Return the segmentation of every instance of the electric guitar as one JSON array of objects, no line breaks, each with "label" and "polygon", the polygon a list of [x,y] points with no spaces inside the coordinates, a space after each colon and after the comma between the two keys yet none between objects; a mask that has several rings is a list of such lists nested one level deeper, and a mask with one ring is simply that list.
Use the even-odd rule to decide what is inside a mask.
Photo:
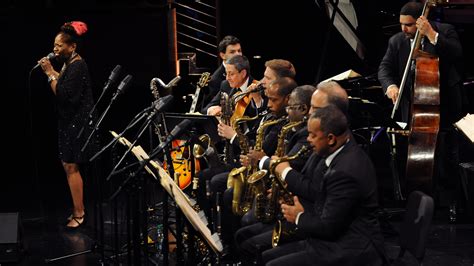
[{"label": "electric guitar", "polygon": [[[173,140],[171,144],[171,157],[173,162],[174,176],[175,183],[183,190],[191,184],[192,178],[191,164],[189,148],[183,144],[186,142],[183,140]],[[155,124],[155,132],[158,136],[160,142],[164,141],[166,133],[165,124]],[[155,99],[158,100],[160,97],[157,86],[156,87],[155,79],[152,79],[150,86],[151,91]],[[198,160],[194,160],[195,162],[195,173],[200,172],[200,165]],[[163,164],[164,169],[168,169],[167,168],[166,160]]]},{"label": "electric guitar", "polygon": [[195,113],[196,108],[198,100],[200,94],[201,88],[207,86],[208,83],[210,78],[210,73],[208,72],[204,72],[205,73],[202,73],[199,82],[198,80],[197,86],[190,109],[189,113]]}]

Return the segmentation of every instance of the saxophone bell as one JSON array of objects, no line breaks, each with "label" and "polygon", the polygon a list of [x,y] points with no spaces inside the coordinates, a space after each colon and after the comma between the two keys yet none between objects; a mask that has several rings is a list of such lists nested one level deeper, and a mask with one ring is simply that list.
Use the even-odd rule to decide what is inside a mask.
[{"label": "saxophone bell", "polygon": [[215,152],[212,146],[211,145],[211,140],[209,135],[208,134],[204,134],[200,136],[199,137],[199,141],[202,143],[198,144],[194,144],[193,147],[193,156],[198,159],[211,155]]},{"label": "saxophone bell", "polygon": [[260,170],[254,173],[249,176],[247,181],[249,184],[253,184],[257,182],[263,178],[268,172],[267,170],[263,169],[264,170]]}]

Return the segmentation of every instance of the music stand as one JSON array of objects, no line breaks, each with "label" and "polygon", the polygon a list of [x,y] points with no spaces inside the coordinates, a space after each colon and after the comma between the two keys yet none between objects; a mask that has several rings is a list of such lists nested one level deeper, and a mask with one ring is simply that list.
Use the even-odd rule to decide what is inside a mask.
[{"label": "music stand", "polygon": [[[174,200],[180,209],[194,228],[195,230],[199,232],[211,249],[219,255],[222,251],[222,244],[216,233],[212,234],[207,226],[206,218],[203,211],[197,212],[193,208],[194,204],[182,190],[177,185],[168,173],[163,168],[158,161],[150,160],[148,165],[145,166],[145,170],[156,179],[158,180],[162,186]],[[139,146],[134,146],[131,151],[140,162],[149,158],[148,154]],[[120,137],[120,141],[127,146],[131,145],[131,143],[123,137]]]},{"label": "music stand", "polygon": [[[353,97],[349,97],[349,114],[351,123],[351,127],[354,135],[358,135],[355,133],[360,130],[367,130],[370,134],[370,140],[366,140],[367,147],[375,142],[380,135],[385,132],[389,133],[386,129],[391,128],[392,131],[402,129],[400,125],[396,121],[391,118],[389,113],[378,104],[361,98]],[[390,166],[392,177],[392,181],[393,191],[395,199],[403,199],[402,195],[398,167],[399,162],[397,160],[394,143],[390,141]]]},{"label": "music stand", "polygon": [[218,134],[217,129],[218,121],[215,116],[204,115],[194,114],[170,113],[164,113],[166,128],[173,128],[183,120],[188,119],[193,122],[193,127],[196,131],[196,133],[203,134],[205,133],[209,135],[213,143],[215,143],[221,140],[221,138]]},{"label": "music stand", "polygon": [[355,129],[362,129],[360,128],[369,129],[388,128],[399,129],[403,129],[397,123],[396,121],[392,119],[386,111],[378,104],[362,98],[353,97],[349,97],[349,113],[350,117],[351,127]]}]

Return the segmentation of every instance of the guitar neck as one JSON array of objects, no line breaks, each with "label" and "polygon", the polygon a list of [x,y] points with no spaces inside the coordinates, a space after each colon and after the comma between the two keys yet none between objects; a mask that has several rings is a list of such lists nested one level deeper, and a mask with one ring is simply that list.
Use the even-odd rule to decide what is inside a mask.
[{"label": "guitar neck", "polygon": [[190,109],[189,113],[194,113],[197,105],[197,103],[199,96],[201,88],[200,86],[197,86],[196,92],[195,92],[192,103]]}]

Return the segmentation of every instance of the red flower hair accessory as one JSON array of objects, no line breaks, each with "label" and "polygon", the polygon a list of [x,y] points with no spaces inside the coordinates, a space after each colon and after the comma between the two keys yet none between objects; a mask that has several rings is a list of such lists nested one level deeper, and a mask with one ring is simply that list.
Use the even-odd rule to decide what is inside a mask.
[{"label": "red flower hair accessory", "polygon": [[84,22],[78,21],[74,21],[70,22],[70,24],[74,29],[77,35],[81,36],[82,34],[86,33],[88,29],[86,24]]}]

